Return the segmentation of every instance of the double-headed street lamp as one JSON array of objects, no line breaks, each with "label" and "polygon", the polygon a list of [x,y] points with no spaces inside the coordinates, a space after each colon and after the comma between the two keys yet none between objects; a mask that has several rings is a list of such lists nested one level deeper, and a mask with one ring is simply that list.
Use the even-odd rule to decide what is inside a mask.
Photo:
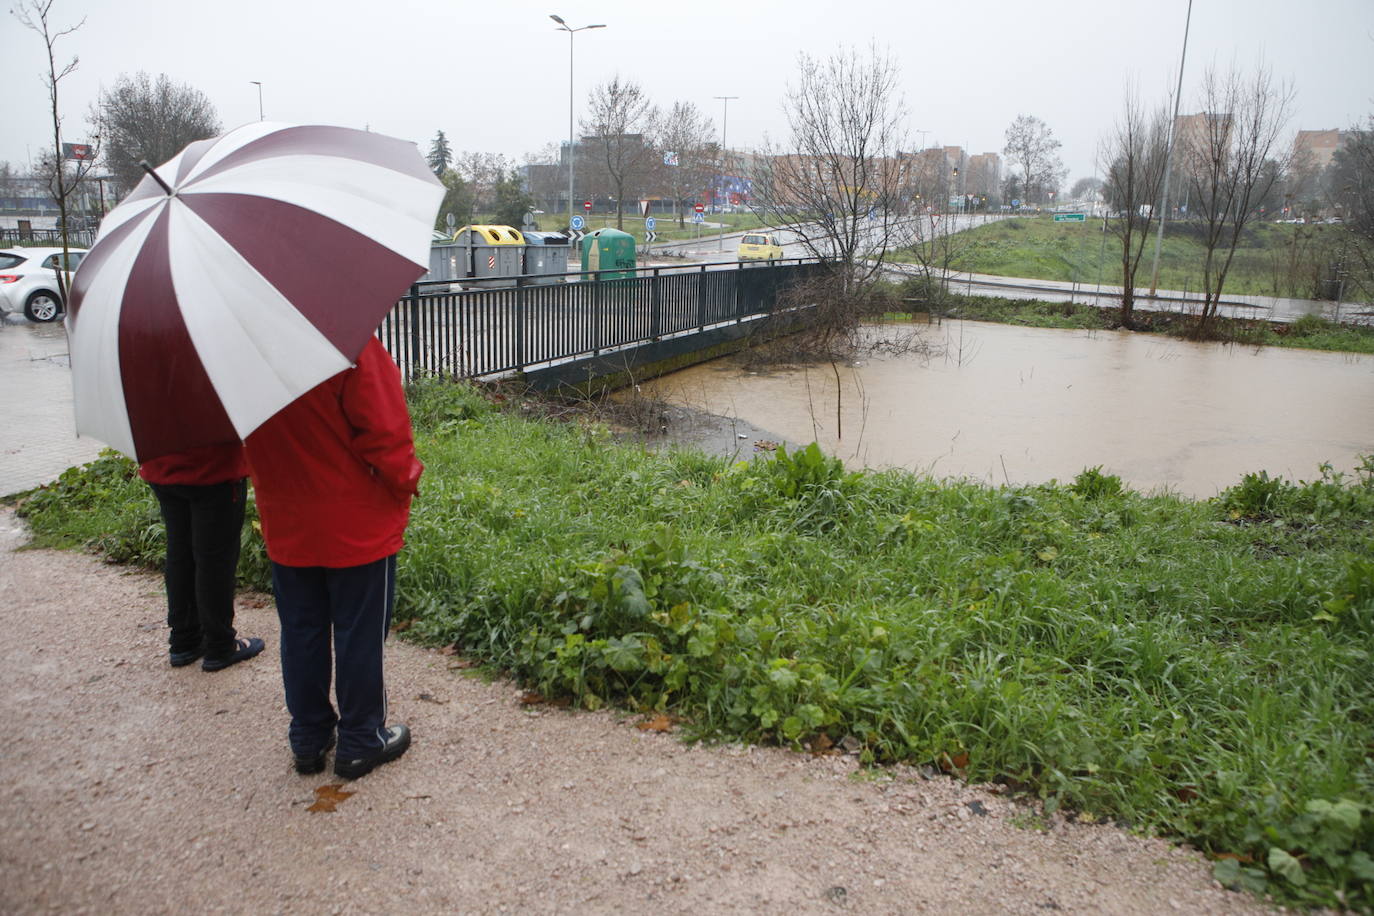
[{"label": "double-headed street lamp", "polygon": [[569,139],[568,162],[568,211],[570,228],[573,215],[574,199],[573,201],[575,152],[573,120],[574,90],[573,68],[574,56],[574,33],[585,30],[605,28],[605,24],[594,24],[572,29],[559,15],[550,14],[550,18],[557,23],[558,30],[567,31],[570,41],[569,74]]}]

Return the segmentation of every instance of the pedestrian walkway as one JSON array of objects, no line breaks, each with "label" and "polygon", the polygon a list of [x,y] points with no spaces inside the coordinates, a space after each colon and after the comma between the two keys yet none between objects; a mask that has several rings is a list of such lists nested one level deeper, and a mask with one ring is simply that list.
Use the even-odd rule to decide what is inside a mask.
[{"label": "pedestrian walkway", "polygon": [[0,411],[0,496],[21,491],[52,481],[66,469],[97,457],[103,445],[95,439],[75,435],[72,385],[65,328],[60,322],[40,325],[13,318],[0,324]]}]

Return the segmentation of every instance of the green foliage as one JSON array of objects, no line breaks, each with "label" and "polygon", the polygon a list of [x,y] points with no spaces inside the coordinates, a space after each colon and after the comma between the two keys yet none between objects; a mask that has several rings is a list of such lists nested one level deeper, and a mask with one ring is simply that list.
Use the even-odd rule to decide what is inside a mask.
[{"label": "green foliage", "polygon": [[522,227],[526,214],[534,208],[534,198],[524,190],[519,173],[514,170],[502,175],[495,185],[495,209],[493,220],[495,224],[511,226],[518,229]]},{"label": "green foliage", "polygon": [[1095,467],[1084,470],[1077,475],[1069,490],[1087,499],[1094,500],[1118,496],[1123,492],[1123,484],[1121,479],[1118,475],[1102,474],[1100,465]]},{"label": "green foliage", "polygon": [[[932,764],[976,780],[1002,779],[1053,809],[1088,812],[1192,842],[1216,856],[1218,879],[1289,900],[1369,909],[1374,903],[1368,858],[1374,821],[1374,677],[1374,461],[1345,476],[1325,467],[1315,481],[1295,483],[1256,473],[1210,502],[1134,493],[1099,467],[1083,470],[1071,484],[1000,488],[934,480],[903,472],[853,473],[813,446],[735,465],[693,452],[655,454],[613,443],[603,428],[525,419],[467,388],[428,379],[409,392],[425,474],[400,563],[397,615],[413,639],[447,645],[580,705],[670,711],[698,737],[801,745],[853,736],[866,761]],[[132,543],[156,512],[131,466],[104,459],[27,498],[24,509],[42,542],[84,545],[106,530]],[[150,561],[146,545],[128,555]]]},{"label": "green foliage", "polygon": [[[131,564],[151,569],[163,568],[166,539],[158,503],[148,485],[138,477],[136,463],[108,448],[95,460],[83,466],[66,470],[56,481],[21,496],[17,513],[28,520],[35,533],[34,546],[86,549],[106,557],[111,562]],[[254,502],[250,499],[242,535],[238,578],[241,585],[264,591],[270,589],[271,575]]]}]

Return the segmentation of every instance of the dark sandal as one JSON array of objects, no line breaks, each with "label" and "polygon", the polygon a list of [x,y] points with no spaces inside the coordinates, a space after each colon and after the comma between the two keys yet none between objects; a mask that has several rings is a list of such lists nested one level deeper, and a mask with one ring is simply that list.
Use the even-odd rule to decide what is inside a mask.
[{"label": "dark sandal", "polygon": [[235,642],[235,650],[227,656],[215,658],[206,657],[202,662],[202,670],[208,672],[218,671],[251,658],[262,652],[265,647],[264,641],[259,638],[237,638]]}]

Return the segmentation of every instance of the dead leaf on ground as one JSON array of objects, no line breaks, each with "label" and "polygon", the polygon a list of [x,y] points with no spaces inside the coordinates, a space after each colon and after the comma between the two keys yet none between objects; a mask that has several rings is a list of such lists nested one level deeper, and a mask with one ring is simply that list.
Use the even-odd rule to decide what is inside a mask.
[{"label": "dead leaf on ground", "polygon": [[533,691],[525,691],[520,695],[519,702],[523,705],[534,705],[546,702],[546,698],[540,693]]},{"label": "dead leaf on ground", "polygon": [[754,451],[776,451],[779,446],[777,442],[769,440],[756,440],[754,444]]},{"label": "dead leaf on ground", "polygon": [[640,730],[644,731],[667,732],[672,730],[674,722],[674,718],[666,714],[660,714],[650,719],[637,723],[636,727]]},{"label": "dead leaf on ground", "polygon": [[322,785],[315,789],[316,801],[306,809],[310,812],[334,812],[337,805],[357,793],[350,791],[343,791],[341,783]]},{"label": "dead leaf on ground", "polygon": [[440,650],[440,654],[444,656],[451,656],[457,654],[458,649],[455,643],[443,646]]},{"label": "dead leaf on ground", "polygon": [[828,735],[823,732],[815,737],[810,743],[809,748],[813,756],[832,755],[839,752],[835,750],[834,742],[830,739]]},{"label": "dead leaf on ground", "polygon": [[969,761],[969,756],[967,752],[960,752],[953,755],[946,754],[942,756],[939,762],[942,769],[946,772],[953,772],[957,773],[967,768]]}]

